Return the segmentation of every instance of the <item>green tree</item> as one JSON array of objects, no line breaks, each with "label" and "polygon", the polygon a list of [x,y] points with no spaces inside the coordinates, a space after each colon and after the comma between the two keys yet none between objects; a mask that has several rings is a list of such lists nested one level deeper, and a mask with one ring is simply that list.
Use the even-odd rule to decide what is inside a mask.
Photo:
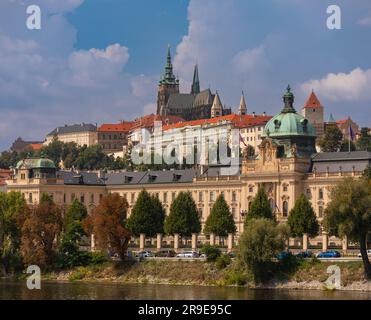
[{"label": "green tree", "polygon": [[171,204],[170,213],[166,218],[164,227],[165,233],[170,235],[179,234],[184,237],[189,237],[193,233],[199,233],[201,230],[201,225],[196,205],[193,199],[191,194],[188,192],[180,192],[176,198]]},{"label": "green tree", "polygon": [[337,152],[340,150],[343,138],[343,134],[337,126],[330,126],[326,128],[324,137],[321,141],[320,139],[319,145],[323,153],[324,152]]},{"label": "green tree", "polygon": [[318,235],[319,225],[311,204],[305,196],[304,194],[301,194],[298,199],[297,199],[293,208],[290,212],[288,219],[288,227],[289,225],[291,235],[295,237],[301,237],[305,233],[312,237]]},{"label": "green tree", "polygon": [[6,274],[13,268],[20,264],[19,254],[20,240],[20,231],[17,222],[18,216],[27,205],[21,193],[17,192],[3,193],[0,192],[0,256],[3,273]]},{"label": "green tree", "polygon": [[364,151],[371,151],[371,136],[369,132],[369,128],[365,127],[363,128],[361,128],[360,138],[358,139],[357,144],[357,150]]},{"label": "green tree", "polygon": [[368,165],[366,169],[364,171],[362,175],[365,179],[371,180],[371,165]]},{"label": "green tree", "polygon": [[70,268],[76,266],[80,266],[88,264],[90,256],[88,252],[80,251],[79,244],[81,241],[83,236],[86,236],[83,226],[83,222],[87,215],[87,210],[83,204],[76,199],[69,206],[65,216],[64,223],[64,232],[59,249],[59,266],[63,268]]},{"label": "green tree", "polygon": [[217,199],[212,208],[211,212],[206,221],[204,231],[206,235],[213,233],[218,236],[224,237],[231,233],[236,234],[236,227],[233,216],[230,211],[230,209],[222,194]]},{"label": "green tree", "polygon": [[347,236],[349,240],[360,243],[360,250],[362,257],[366,278],[371,279],[371,269],[369,260],[367,254],[367,236],[371,229],[371,184],[368,179],[361,178],[356,180],[351,178],[346,178],[331,191],[331,200],[325,211],[324,226],[329,233],[340,237]]},{"label": "green tree", "polygon": [[[340,151],[343,152],[349,152],[349,148],[352,153],[352,151],[356,151],[356,146],[353,141],[349,141],[348,139],[344,139],[342,143],[341,144]],[[350,149],[349,147],[350,144]]]},{"label": "green tree", "polygon": [[275,218],[266,193],[263,187],[259,187],[257,194],[254,199],[250,206],[248,214],[246,218],[245,223],[246,224],[252,219],[265,218],[273,220],[275,220]]},{"label": "green tree", "polygon": [[161,203],[158,198],[149,194],[146,190],[142,190],[139,194],[130,216],[127,220],[126,226],[136,237],[143,233],[150,237],[154,237],[158,233],[163,233],[163,228],[165,216],[165,212],[163,207]]},{"label": "green tree", "polygon": [[269,278],[272,270],[273,262],[273,258],[277,256],[285,247],[285,244],[288,238],[288,233],[285,225],[277,225],[272,219],[260,218],[258,219],[252,219],[246,227],[239,241],[239,258],[248,268],[252,274],[255,282],[263,282]]},{"label": "green tree", "polygon": [[62,159],[62,154],[64,146],[64,142],[59,141],[57,137],[54,137],[51,143],[47,145],[42,147],[41,152],[43,155],[54,162],[56,166],[59,166],[59,164]]}]

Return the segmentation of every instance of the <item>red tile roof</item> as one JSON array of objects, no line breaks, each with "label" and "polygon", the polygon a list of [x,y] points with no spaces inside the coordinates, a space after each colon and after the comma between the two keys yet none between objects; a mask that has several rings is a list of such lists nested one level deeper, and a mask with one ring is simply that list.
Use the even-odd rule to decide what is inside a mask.
[{"label": "red tile roof", "polygon": [[313,91],[312,92],[307,101],[305,105],[304,104],[304,108],[318,108],[322,107],[321,103]]},{"label": "red tile roof", "polygon": [[129,122],[123,122],[116,124],[103,124],[98,128],[98,132],[129,132],[134,124],[134,122]]},{"label": "red tile roof", "polygon": [[176,116],[165,116],[150,114],[152,115],[147,115],[143,117],[136,119],[135,118],[134,124],[131,130],[133,130],[141,128],[151,128],[154,126],[154,122],[157,121],[162,121],[163,125],[168,124],[174,124],[184,122],[184,119],[180,117]]},{"label": "red tile roof", "polygon": [[34,151],[36,151],[40,150],[43,146],[43,144],[41,143],[35,143],[31,144],[27,147],[31,147]]},{"label": "red tile roof", "polygon": [[215,124],[224,121],[232,123],[236,128],[242,128],[249,127],[257,125],[264,125],[273,117],[269,116],[261,116],[245,115],[243,116],[235,114],[224,116],[208,119],[203,119],[185,122],[167,125],[166,124],[163,128],[164,131],[176,128],[181,128],[187,126],[194,126],[208,124]]}]

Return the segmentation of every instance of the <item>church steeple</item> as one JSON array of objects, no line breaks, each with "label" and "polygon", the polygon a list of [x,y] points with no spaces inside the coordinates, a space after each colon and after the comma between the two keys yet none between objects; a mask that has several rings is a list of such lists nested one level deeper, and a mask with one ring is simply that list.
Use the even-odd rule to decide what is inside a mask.
[{"label": "church steeple", "polygon": [[160,80],[160,84],[168,84],[172,85],[180,83],[179,82],[175,76],[173,72],[173,68],[172,61],[170,46],[168,46],[166,62],[164,73],[161,77]]},{"label": "church steeple", "polygon": [[247,113],[247,106],[245,100],[244,93],[242,90],[242,93],[240,101],[239,110],[238,108],[239,115],[246,115]]},{"label": "church steeple", "polygon": [[194,71],[193,80],[191,91],[191,94],[196,95],[199,93],[200,93],[200,84],[198,70],[198,65],[195,65]]},{"label": "church steeple", "polygon": [[174,76],[170,46],[168,46],[167,52],[166,63],[164,72],[161,77],[159,82],[159,86],[157,102],[157,114],[161,114],[161,108],[165,107],[163,111],[167,112],[166,107],[169,99],[171,94],[175,94],[179,93],[179,81],[175,75]]}]

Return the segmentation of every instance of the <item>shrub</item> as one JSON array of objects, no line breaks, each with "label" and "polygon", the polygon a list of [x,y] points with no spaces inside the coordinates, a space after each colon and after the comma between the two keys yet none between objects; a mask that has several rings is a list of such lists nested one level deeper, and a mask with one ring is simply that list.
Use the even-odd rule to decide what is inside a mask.
[{"label": "shrub", "polygon": [[214,246],[208,245],[204,246],[203,246],[200,251],[201,253],[206,255],[208,263],[209,262],[214,262],[218,259],[217,258],[221,256],[221,250]]},{"label": "shrub", "polygon": [[90,255],[91,255],[90,262],[91,265],[97,265],[102,264],[108,261],[108,259],[106,255],[102,252],[100,251],[96,251],[98,252],[91,252]]},{"label": "shrub", "polygon": [[233,270],[227,274],[226,277],[226,283],[230,285],[235,285],[242,286],[246,284],[247,282],[247,278],[245,274],[240,271],[236,270]]},{"label": "shrub", "polygon": [[226,268],[231,263],[231,259],[228,255],[224,254],[221,254],[216,260],[216,267],[220,270]]}]

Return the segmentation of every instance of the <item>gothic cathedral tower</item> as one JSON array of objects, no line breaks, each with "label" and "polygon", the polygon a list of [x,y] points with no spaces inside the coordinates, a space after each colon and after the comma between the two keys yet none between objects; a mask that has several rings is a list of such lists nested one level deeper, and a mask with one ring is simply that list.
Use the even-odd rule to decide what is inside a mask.
[{"label": "gothic cathedral tower", "polygon": [[175,93],[179,93],[179,80],[174,76],[173,72],[173,68],[171,58],[170,46],[169,45],[167,55],[167,60],[164,73],[161,77],[159,82],[159,86],[157,104],[157,114],[163,113],[165,112],[164,108],[166,107],[168,101],[171,94]]}]

